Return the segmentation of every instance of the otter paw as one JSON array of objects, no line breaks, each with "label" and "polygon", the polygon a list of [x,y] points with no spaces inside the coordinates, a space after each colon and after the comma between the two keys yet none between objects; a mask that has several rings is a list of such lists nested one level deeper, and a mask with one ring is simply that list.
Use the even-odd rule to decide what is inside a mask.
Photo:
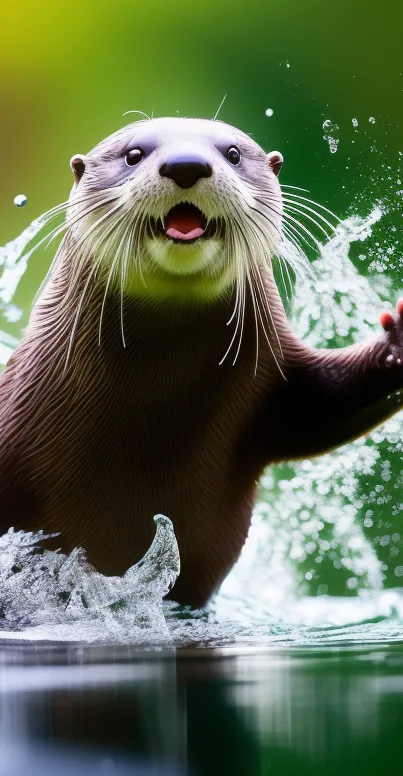
[{"label": "otter paw", "polygon": [[392,313],[388,311],[383,312],[380,317],[380,322],[386,334],[388,345],[388,352],[385,363],[388,367],[397,366],[403,366],[403,297],[397,303],[396,308],[396,312]]}]

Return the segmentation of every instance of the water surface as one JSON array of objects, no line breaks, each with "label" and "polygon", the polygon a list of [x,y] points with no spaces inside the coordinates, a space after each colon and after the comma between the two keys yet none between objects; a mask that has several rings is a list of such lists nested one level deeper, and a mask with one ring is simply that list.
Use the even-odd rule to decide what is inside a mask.
[{"label": "water surface", "polygon": [[29,776],[131,774],[161,776],[192,774],[196,776],[253,776],[295,774],[341,774],[355,776],[400,773],[403,714],[403,644],[380,644],[375,648],[358,646],[294,649],[246,649],[238,645],[230,648],[145,651],[119,647],[43,646],[30,647],[10,644],[0,650],[0,776]]}]

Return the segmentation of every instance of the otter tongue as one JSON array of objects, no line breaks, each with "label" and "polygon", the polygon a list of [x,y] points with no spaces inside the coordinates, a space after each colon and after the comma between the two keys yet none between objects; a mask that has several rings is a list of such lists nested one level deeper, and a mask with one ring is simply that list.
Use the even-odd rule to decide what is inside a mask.
[{"label": "otter tongue", "polygon": [[167,215],[165,219],[165,230],[168,237],[176,239],[187,240],[195,239],[201,236],[205,231],[202,227],[201,222],[201,213],[195,208],[189,209],[174,207]]}]

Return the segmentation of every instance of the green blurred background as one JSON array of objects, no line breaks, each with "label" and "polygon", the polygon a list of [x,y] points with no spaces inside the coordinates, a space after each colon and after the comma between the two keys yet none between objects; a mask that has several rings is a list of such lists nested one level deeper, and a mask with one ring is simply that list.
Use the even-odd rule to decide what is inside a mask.
[{"label": "green blurred background", "polygon": [[[280,149],[285,158],[281,181],[309,189],[312,197],[343,217],[352,212],[365,216],[379,197],[388,204],[389,214],[374,231],[374,241],[400,249],[401,194],[399,188],[403,86],[401,40],[403,5],[393,0],[381,3],[361,0],[326,2],[319,0],[250,0],[246,2],[222,0],[197,3],[155,0],[97,2],[93,0],[23,0],[17,4],[4,4],[1,11],[0,82],[1,108],[0,137],[0,246],[17,236],[37,215],[67,198],[72,182],[68,159],[76,152],[84,153],[105,136],[137,118],[123,115],[124,111],[141,110],[156,116],[171,115],[212,117],[226,95],[219,118],[250,133],[267,151]],[[14,299],[24,310],[23,320],[5,327],[17,337],[28,316],[33,296],[51,261],[54,250],[35,252]],[[322,123],[328,119],[337,125],[338,153],[331,154]],[[398,261],[385,267],[384,274],[392,280],[396,294],[403,286],[403,277]],[[28,197],[27,207],[18,210],[13,204],[14,195],[21,193]],[[371,263],[360,261],[353,245],[352,258],[364,273]],[[401,458],[396,456],[396,471],[401,471]],[[271,118],[265,115],[266,108],[274,110]],[[337,584],[331,590],[341,592]]]}]

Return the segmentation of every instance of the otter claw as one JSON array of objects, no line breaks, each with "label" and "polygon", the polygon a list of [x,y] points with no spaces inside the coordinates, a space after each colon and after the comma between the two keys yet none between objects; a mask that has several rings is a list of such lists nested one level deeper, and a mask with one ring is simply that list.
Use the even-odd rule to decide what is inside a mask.
[{"label": "otter claw", "polygon": [[390,367],[394,365],[401,366],[403,362],[403,298],[398,300],[395,313],[387,311],[382,312],[380,316],[380,323],[386,334],[390,351],[385,360],[386,366]]}]

